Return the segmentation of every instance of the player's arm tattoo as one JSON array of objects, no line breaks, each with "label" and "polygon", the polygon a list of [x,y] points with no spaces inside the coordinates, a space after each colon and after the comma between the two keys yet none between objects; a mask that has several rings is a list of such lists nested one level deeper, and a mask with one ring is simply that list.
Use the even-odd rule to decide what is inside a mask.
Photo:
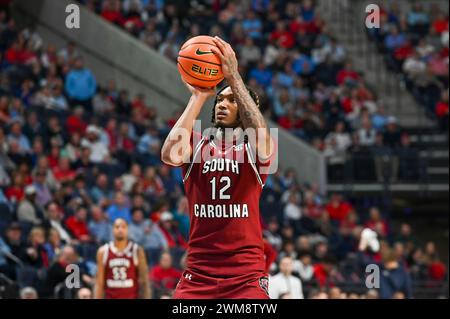
[{"label": "player's arm tattoo", "polygon": [[255,102],[253,100],[246,88],[244,83],[239,75],[236,75],[229,83],[233,93],[235,99],[239,107],[239,113],[244,129],[249,128],[267,128],[267,125],[263,116]]},{"label": "player's arm tattoo", "polygon": [[149,281],[148,276],[148,267],[146,258],[144,250],[140,247],[139,246],[138,253],[138,271],[139,293],[139,298],[142,299],[151,299],[151,290]]},{"label": "player's arm tattoo", "polygon": [[[229,82],[235,100],[238,105],[239,115],[244,129],[251,128],[256,130],[257,144],[252,146],[256,148],[259,157],[266,158],[272,153],[273,148],[267,124],[258,106],[252,98],[239,74],[236,74]],[[262,133],[262,137],[257,135]]]}]

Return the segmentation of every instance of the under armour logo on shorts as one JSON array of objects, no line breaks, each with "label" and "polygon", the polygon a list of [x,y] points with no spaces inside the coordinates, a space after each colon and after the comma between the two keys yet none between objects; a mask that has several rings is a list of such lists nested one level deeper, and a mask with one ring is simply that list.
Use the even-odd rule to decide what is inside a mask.
[{"label": "under armour logo on shorts", "polygon": [[187,273],[185,274],[185,278],[191,280],[192,279],[192,275]]}]

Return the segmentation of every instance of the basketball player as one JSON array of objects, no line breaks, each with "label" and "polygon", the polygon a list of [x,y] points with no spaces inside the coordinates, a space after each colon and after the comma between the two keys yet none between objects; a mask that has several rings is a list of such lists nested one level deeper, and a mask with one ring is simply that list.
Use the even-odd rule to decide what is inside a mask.
[{"label": "basketball player", "polygon": [[[185,110],[169,134],[163,146],[161,155],[164,162],[169,165],[182,167],[184,185],[189,204],[189,210],[191,225],[186,269],[181,278],[174,293],[174,298],[211,298],[215,299],[244,298],[268,299],[268,278],[265,270],[264,247],[260,223],[259,200],[267,175],[260,169],[269,165],[275,153],[275,145],[271,138],[265,121],[259,109],[259,101],[257,95],[246,87],[238,71],[238,63],[234,52],[230,45],[216,36],[214,41],[217,47],[210,50],[221,58],[223,73],[228,85],[217,93],[211,119],[216,131],[209,136],[201,136],[199,142],[195,144],[193,125],[207,99],[215,95],[215,89],[202,89],[186,84],[192,95]],[[179,143],[179,135],[182,130],[189,133],[191,140],[183,150]],[[245,129],[259,129],[256,139],[245,138]],[[228,127],[232,134],[224,134]]]},{"label": "basketball player", "polygon": [[135,299],[139,298],[144,299],[149,299],[151,295],[148,277],[148,268],[144,250],[135,243],[128,240],[128,224],[124,219],[119,218],[114,221],[113,228],[114,241],[110,242],[99,248],[97,255],[97,270],[95,296],[98,299]]}]

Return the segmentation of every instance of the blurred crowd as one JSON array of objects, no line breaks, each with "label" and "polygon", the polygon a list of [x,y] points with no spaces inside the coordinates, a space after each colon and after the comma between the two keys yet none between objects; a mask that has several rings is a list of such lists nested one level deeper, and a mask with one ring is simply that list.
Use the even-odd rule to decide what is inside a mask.
[{"label": "blurred crowd", "polygon": [[[130,224],[130,238],[144,247],[150,266],[149,276],[155,298],[169,298],[184,267],[189,228],[188,204],[183,192],[181,170],[162,165],[159,154],[162,142],[180,114],[168,119],[159,118],[156,107],[147,104],[145,95],[130,96],[126,89],[117,87],[113,80],[103,84],[97,83],[95,76],[86,66],[75,44],[70,42],[65,47],[57,48],[31,29],[18,29],[7,8],[0,8],[0,283],[3,295],[25,298],[91,298],[96,269],[95,254],[100,245],[111,240],[111,221],[120,216]],[[440,288],[447,279],[447,271],[433,241],[423,242],[415,237],[414,230],[407,222],[397,228],[391,224],[389,209],[382,200],[375,198],[351,199],[333,193],[328,199],[320,195],[316,185],[307,185],[297,179],[293,170],[283,169],[268,178],[261,200],[262,224],[266,246],[267,268],[272,276],[270,295],[275,298],[413,298],[419,283],[427,288]],[[218,1],[199,24],[205,27],[220,10],[219,25],[212,25],[218,34],[227,26],[235,37],[232,43],[241,50],[239,35],[247,45],[259,47],[267,45],[268,54],[282,69],[270,63],[252,64],[252,58],[241,64],[245,75],[252,69],[271,73],[266,88],[261,91],[260,76],[249,77],[250,84],[260,91],[262,96],[277,103],[267,102],[265,110],[280,119],[284,117],[285,103],[291,103],[297,117],[318,116],[317,110],[312,110],[320,96],[327,102],[328,84],[320,85],[308,76],[310,68],[320,64],[309,64],[310,55],[293,53],[282,46],[303,47],[295,41],[308,39],[325,45],[321,50],[336,44],[325,33],[316,31],[324,26],[307,0],[302,2],[295,33],[312,35],[293,39],[291,45],[286,35],[276,36],[267,44],[263,27],[280,25],[297,6],[292,2],[279,2],[257,1],[252,2],[253,10],[242,11],[238,4]],[[171,52],[171,41],[195,34],[195,26],[184,27],[185,11],[180,10],[189,2],[149,1],[144,7],[149,20],[137,34],[150,44],[154,41],[164,54]],[[116,1],[87,2],[100,5],[104,17],[123,24],[132,33],[144,14],[134,1],[123,1],[114,15]],[[344,74],[339,73],[340,86],[330,91],[330,98],[340,99],[342,92],[369,92],[347,62]],[[362,112],[371,120],[369,108],[349,104],[356,107],[346,115],[335,105],[337,121],[330,119],[338,141],[347,123],[360,121],[360,115],[353,118],[350,114]],[[365,284],[366,267],[369,263],[381,267],[381,290],[368,290]],[[66,268],[70,264],[77,264],[81,271],[82,289],[72,290],[65,288]],[[151,30],[152,26],[166,25],[168,34],[152,40],[160,31]],[[329,54],[325,54],[325,65],[336,67]],[[231,22],[242,15],[242,23]],[[303,97],[313,91],[315,97]],[[439,291],[434,297],[448,293]],[[184,36],[180,30],[190,30]],[[301,69],[305,76],[297,75]],[[289,280],[294,284],[284,286]]]},{"label": "blurred crowd", "polygon": [[418,2],[412,4],[408,10],[394,2],[389,7],[383,8],[380,15],[382,27],[378,29],[371,29],[368,34],[377,44],[379,51],[384,54],[387,65],[389,69],[402,75],[406,87],[424,108],[430,117],[438,120],[442,130],[448,130],[449,110],[449,19],[448,12],[435,3],[430,6],[424,6],[424,3]]},{"label": "blurred crowd", "polygon": [[[357,181],[376,182],[414,181],[424,176],[424,168],[416,149],[412,147],[409,137],[397,123],[397,118],[386,113],[375,92],[366,84],[363,71],[355,70],[343,46],[338,42],[326,23],[315,9],[315,1],[310,0],[294,1],[276,1],[262,0],[232,1],[222,0],[208,1],[84,0],[86,5],[105,19],[119,26],[171,60],[176,61],[179,48],[186,39],[202,34],[217,35],[230,42],[238,55],[240,71],[248,84],[259,94],[262,108],[265,115],[293,134],[309,142],[326,156],[330,170],[329,180],[341,181],[350,178]],[[434,70],[447,84],[447,90],[440,88],[437,96],[435,91],[425,94],[421,90],[415,95],[422,100],[426,99],[438,113],[438,119],[444,130],[448,119],[448,42],[444,38],[448,31],[448,17],[437,14],[439,7],[434,7],[433,20],[443,35],[442,49],[439,53],[439,63],[434,63]],[[384,23],[382,31],[391,26]]]}]

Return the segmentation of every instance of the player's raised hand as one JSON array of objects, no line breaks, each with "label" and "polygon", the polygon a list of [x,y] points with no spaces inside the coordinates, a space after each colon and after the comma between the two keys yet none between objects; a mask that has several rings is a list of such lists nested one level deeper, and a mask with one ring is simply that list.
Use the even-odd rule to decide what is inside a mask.
[{"label": "player's raised hand", "polygon": [[215,96],[216,92],[216,88],[202,88],[190,85],[181,77],[181,79],[192,95],[196,97],[208,99],[210,97]]},{"label": "player's raised hand", "polygon": [[238,61],[235,53],[231,45],[219,37],[217,36],[212,39],[218,48],[211,47],[211,51],[215,53],[216,55],[220,57],[222,64],[222,71],[225,78],[229,79],[239,74],[238,71]]}]

